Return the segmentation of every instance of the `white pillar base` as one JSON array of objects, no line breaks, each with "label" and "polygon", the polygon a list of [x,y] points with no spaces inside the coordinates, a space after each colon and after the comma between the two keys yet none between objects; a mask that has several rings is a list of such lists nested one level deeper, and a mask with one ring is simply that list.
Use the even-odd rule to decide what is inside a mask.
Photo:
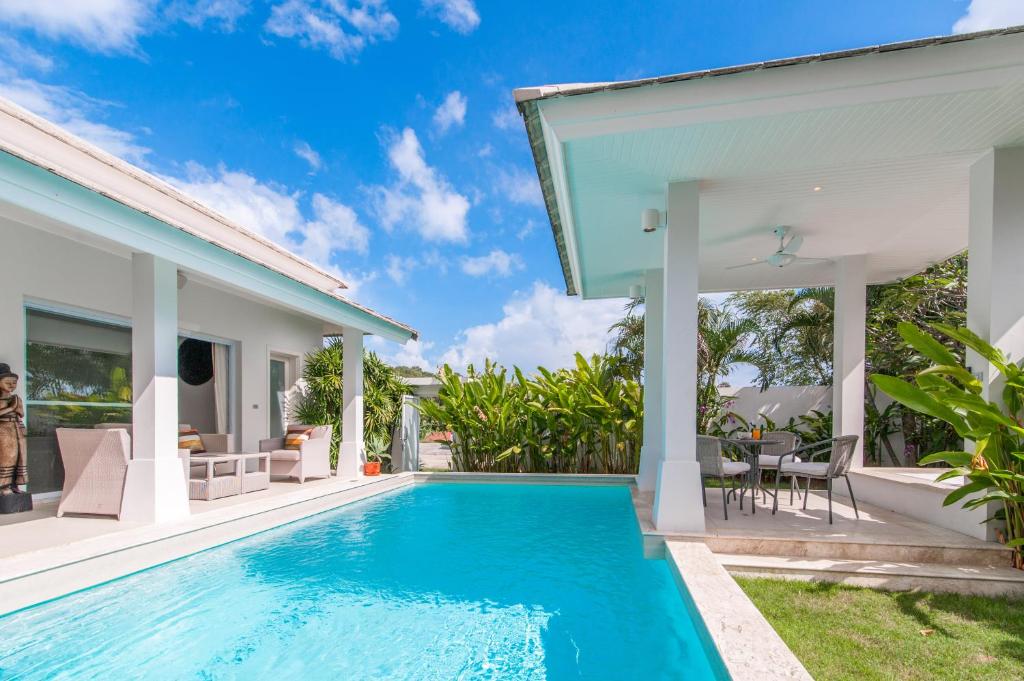
[{"label": "white pillar base", "polygon": [[636,482],[637,486],[640,491],[653,491],[656,487],[659,465],[661,462],[661,454],[653,445],[643,444],[641,450],[639,468],[639,472],[636,478]]},{"label": "white pillar base", "polygon": [[695,460],[665,460],[660,462],[656,491],[652,512],[652,518],[655,529],[661,532],[705,532],[705,519],[701,491],[700,464]]},{"label": "white pillar base", "polygon": [[157,459],[134,459],[129,462],[126,476],[122,507],[121,520],[134,522],[155,523],[173,521],[188,517],[190,513],[186,484],[182,463],[179,458],[162,457]]},{"label": "white pillar base", "polygon": [[362,474],[362,460],[361,443],[349,441],[340,443],[339,457],[336,476],[340,479],[357,480]]}]

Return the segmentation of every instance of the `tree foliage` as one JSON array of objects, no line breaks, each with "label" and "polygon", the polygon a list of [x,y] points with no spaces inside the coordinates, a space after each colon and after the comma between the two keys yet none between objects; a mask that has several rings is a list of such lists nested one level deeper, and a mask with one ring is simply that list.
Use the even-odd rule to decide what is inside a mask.
[{"label": "tree foliage", "polygon": [[[336,465],[338,448],[342,438],[343,380],[343,342],[339,339],[333,339],[323,347],[310,352],[304,357],[303,383],[297,405],[292,415],[297,421],[312,425],[333,425],[331,452],[332,467]],[[373,351],[364,351],[363,360],[364,382],[363,404],[364,408],[364,439],[376,449],[388,449],[394,430],[399,423],[403,395],[412,393],[409,386],[385,363]]]},{"label": "tree foliage", "polygon": [[756,358],[755,364],[758,368],[757,384],[763,389],[773,385],[831,385],[833,352],[832,324],[833,314],[833,291],[828,288],[811,288],[798,290],[748,291],[734,293],[727,301],[742,317],[752,320],[755,327],[750,350]]}]

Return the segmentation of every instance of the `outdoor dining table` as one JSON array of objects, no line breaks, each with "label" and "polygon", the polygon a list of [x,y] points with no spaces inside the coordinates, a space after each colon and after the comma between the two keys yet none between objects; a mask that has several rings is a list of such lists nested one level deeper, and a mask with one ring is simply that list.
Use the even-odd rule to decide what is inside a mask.
[{"label": "outdoor dining table", "polygon": [[[760,458],[761,448],[767,445],[775,445],[780,444],[781,440],[746,438],[727,439],[727,442],[737,445],[736,449],[740,452],[744,459],[750,465],[749,478],[752,495],[751,504],[752,513],[756,514],[756,494],[758,487],[765,493],[773,497],[778,493],[776,489],[769,493],[760,483]],[[746,490],[740,492],[741,499]]]}]

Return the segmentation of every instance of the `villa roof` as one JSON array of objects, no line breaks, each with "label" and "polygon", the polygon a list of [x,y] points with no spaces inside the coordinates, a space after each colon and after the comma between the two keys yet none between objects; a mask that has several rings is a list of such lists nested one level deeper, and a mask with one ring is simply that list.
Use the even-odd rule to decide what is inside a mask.
[{"label": "villa roof", "polygon": [[[815,108],[821,111],[934,94],[939,88],[920,87],[921,93],[892,87],[881,95],[883,86],[957,78],[957,95],[972,91],[965,78],[972,65],[964,66],[961,74],[948,58],[931,72],[921,65],[923,57],[900,62],[909,74],[888,74],[874,61],[871,83],[856,67],[840,67],[839,63],[869,63],[860,58],[897,53],[931,55],[922,49],[982,41],[1024,33],[1024,25],[1001,29],[930,38],[627,81],[560,84],[518,88],[512,94],[524,121],[569,295],[582,294],[579,269],[583,260],[574,230],[610,229],[590,214],[605,214],[604,221],[613,220],[589,191],[600,184],[604,194],[633,192],[630,199],[652,194],[656,179],[664,182],[705,176],[658,176],[639,164],[641,144],[650,149],[644,159],[655,159],[667,167],[664,158],[672,148],[653,141],[654,130],[695,130],[700,126],[734,126],[743,119],[795,116]],[[996,85],[1017,81],[1017,72],[998,83],[996,74],[1001,67],[1006,74],[1019,67],[1016,48],[1003,58],[987,50],[983,67]],[[874,86],[873,99],[835,98],[834,93],[849,83],[864,90]],[[627,272],[621,281],[595,288],[594,298],[614,295],[635,272]],[[702,138],[703,146],[688,150],[704,153],[712,141],[728,146],[729,140]],[[796,74],[808,74],[815,87],[801,88]],[[819,67],[834,75],[829,80],[811,65],[831,63],[832,67]],[[779,102],[778,112],[760,104],[773,99]],[[968,150],[958,149],[964,163],[970,161]],[[784,83],[768,74],[791,75]],[[986,82],[972,87],[974,92],[993,85]],[[587,227],[578,224],[584,218],[576,213],[587,212]],[[805,98],[798,106],[790,104],[799,97]],[[589,173],[586,179],[579,178],[581,169]],[[1004,143],[1000,137],[993,136],[994,143]],[[781,126],[772,132],[785,134]],[[730,147],[728,153],[743,154]],[[605,252],[609,242],[601,241]],[[578,185],[589,182],[585,190]],[[876,278],[895,276],[887,273]]]},{"label": "villa roof", "polygon": [[340,302],[346,306],[391,328],[395,336],[417,339],[419,333],[411,327],[340,295],[337,290],[349,288],[343,280],[249,229],[229,219],[159,178],[103,150],[45,119],[30,112],[7,99],[0,97],[0,150],[98,194],[283,276]]}]

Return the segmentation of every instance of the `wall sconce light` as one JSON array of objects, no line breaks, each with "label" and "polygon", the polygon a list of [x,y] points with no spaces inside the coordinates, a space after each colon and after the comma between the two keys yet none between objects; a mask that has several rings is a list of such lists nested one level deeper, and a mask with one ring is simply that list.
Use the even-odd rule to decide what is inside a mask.
[{"label": "wall sconce light", "polygon": [[641,222],[644,233],[653,233],[660,227],[663,225],[662,212],[656,209],[646,209],[642,211]]}]

